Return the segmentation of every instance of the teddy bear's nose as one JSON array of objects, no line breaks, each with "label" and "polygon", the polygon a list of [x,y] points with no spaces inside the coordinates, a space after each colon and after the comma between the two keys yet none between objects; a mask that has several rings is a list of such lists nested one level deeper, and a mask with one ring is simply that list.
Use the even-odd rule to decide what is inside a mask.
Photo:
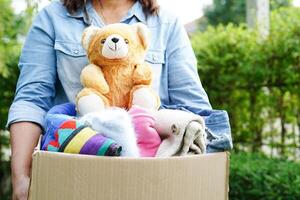
[{"label": "teddy bear's nose", "polygon": [[111,39],[114,43],[116,43],[120,40],[118,38],[114,37]]}]

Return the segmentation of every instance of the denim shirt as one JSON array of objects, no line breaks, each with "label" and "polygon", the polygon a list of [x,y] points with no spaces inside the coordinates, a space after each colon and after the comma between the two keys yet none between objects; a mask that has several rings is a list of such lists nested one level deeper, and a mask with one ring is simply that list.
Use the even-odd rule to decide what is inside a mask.
[{"label": "denim shirt", "polygon": [[[25,41],[19,63],[20,74],[17,85],[15,97],[9,111],[7,126],[15,122],[22,121],[34,122],[43,127],[45,113],[54,105],[66,102],[75,102],[75,96],[82,88],[80,81],[80,75],[82,68],[88,64],[86,53],[81,45],[81,38],[83,30],[90,25],[101,27],[105,25],[92,6],[91,1],[86,2],[87,15],[81,10],[73,14],[69,13],[60,1],[53,1],[50,5],[41,10],[35,19]],[[137,1],[120,22],[130,24],[140,22],[146,24],[151,32],[151,42],[145,59],[152,67],[154,74],[153,87],[160,96],[162,108],[168,108],[186,110],[203,116],[207,125],[207,130],[212,142],[219,142],[225,138],[226,142],[212,146],[213,151],[223,150],[232,148],[229,119],[226,111],[213,110],[209,102],[207,95],[202,86],[197,71],[196,59],[186,32],[178,18],[171,15],[161,8],[158,15],[146,17],[143,12],[142,5]]]}]

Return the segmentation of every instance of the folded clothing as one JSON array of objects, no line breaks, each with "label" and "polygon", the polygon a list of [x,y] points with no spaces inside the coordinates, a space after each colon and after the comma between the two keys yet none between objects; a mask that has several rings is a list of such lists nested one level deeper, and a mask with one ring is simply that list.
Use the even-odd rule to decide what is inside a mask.
[{"label": "folded clothing", "polygon": [[[46,131],[42,139],[42,145],[41,143],[42,150],[58,152],[72,153],[77,154],[99,155],[112,156],[119,156],[122,149],[120,145],[113,140],[102,135],[98,133],[83,123],[78,120],[73,116],[65,115],[69,113],[69,111],[65,109],[70,104],[64,104],[53,107],[46,116]],[[58,110],[66,110],[63,112],[58,112]],[[52,111],[55,110],[55,112]]]},{"label": "folded clothing", "polygon": [[189,154],[200,154],[206,152],[206,137],[205,126],[204,121],[202,117],[185,111],[180,110],[162,109],[154,114],[156,118],[156,122],[154,126],[160,135],[164,138],[157,152],[156,156],[159,157],[177,156],[181,156]]},{"label": "folded clothing", "polygon": [[158,133],[154,127],[155,121],[155,119],[153,115],[145,109],[142,108],[138,106],[132,106],[134,107],[130,108],[129,113],[132,119],[132,121],[134,125],[135,132],[137,139],[137,143],[141,157],[154,157],[161,143],[161,139]]},{"label": "folded clothing", "polygon": [[[224,110],[206,109],[197,110],[196,114],[202,116],[205,122],[206,131],[207,137],[206,153],[210,153],[219,152],[229,151],[233,149],[233,145],[231,133],[230,123],[228,113]],[[184,107],[176,105],[162,105],[161,107],[164,109],[169,109],[180,110],[188,112],[192,112],[186,107]]]}]

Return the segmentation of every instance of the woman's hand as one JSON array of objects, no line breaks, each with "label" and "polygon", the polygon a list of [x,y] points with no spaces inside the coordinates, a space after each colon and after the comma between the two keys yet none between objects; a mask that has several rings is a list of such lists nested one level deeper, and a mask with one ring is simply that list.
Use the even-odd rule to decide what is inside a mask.
[{"label": "woman's hand", "polygon": [[25,175],[23,176],[13,178],[13,195],[12,200],[27,200],[28,198],[29,185],[30,181],[30,177]]}]

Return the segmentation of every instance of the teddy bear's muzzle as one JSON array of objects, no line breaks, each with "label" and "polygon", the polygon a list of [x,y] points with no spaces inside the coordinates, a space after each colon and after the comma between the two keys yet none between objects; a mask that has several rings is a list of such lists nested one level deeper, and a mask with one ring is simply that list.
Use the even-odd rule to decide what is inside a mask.
[{"label": "teddy bear's muzzle", "polygon": [[103,43],[102,51],[102,55],[107,58],[109,59],[113,59],[122,58],[126,57],[128,53],[128,45],[126,42],[126,38],[125,40],[122,36],[115,34],[113,34],[106,38],[104,45]]}]

